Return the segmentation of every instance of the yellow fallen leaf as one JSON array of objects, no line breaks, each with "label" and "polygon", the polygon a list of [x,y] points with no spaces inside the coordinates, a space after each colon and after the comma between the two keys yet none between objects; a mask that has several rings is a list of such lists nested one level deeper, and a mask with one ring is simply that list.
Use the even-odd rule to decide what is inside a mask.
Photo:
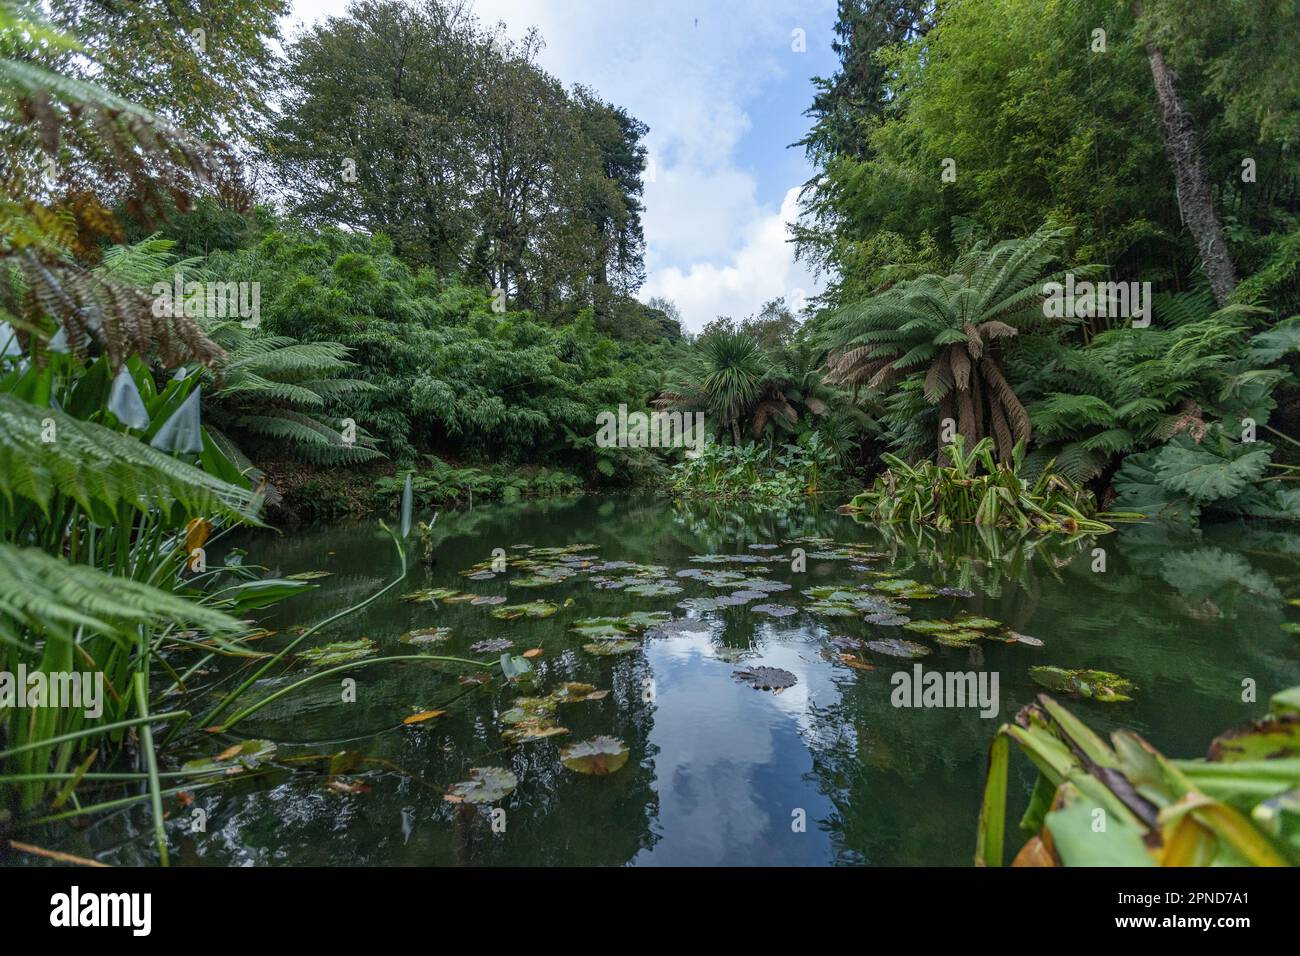
[{"label": "yellow fallen leaf", "polygon": [[426,721],[443,715],[446,711],[438,710],[431,710],[413,714],[403,719],[403,723],[409,725]]},{"label": "yellow fallen leaf", "polygon": [[541,648],[531,648],[531,649],[524,651],[522,655],[525,658],[534,658],[539,656],[543,653]]},{"label": "yellow fallen leaf", "polygon": [[242,748],[242,744],[235,744],[219,754],[215,759],[218,761],[222,761],[230,759],[234,757],[240,753]]}]

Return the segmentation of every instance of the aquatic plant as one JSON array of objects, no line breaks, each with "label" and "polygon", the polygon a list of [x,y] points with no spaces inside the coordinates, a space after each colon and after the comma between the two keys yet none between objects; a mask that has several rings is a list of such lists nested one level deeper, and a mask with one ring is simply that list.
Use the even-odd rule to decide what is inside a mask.
[{"label": "aquatic plant", "polygon": [[1110,745],[1051,697],[1043,695],[998,730],[991,747],[975,856],[976,866],[1002,866],[1003,858],[1010,744],[1014,741],[1040,771],[1020,829],[1026,841],[1011,864],[1018,866],[1280,866],[1300,864],[1300,686],[1272,696],[1269,716],[1218,736],[1211,744],[1204,760],[1176,760],[1165,757],[1135,732],[1122,729],[1112,733]]},{"label": "aquatic plant", "polygon": [[891,454],[881,455],[888,467],[868,490],[859,494],[840,510],[849,514],[863,514],[879,522],[904,522],[934,526],[943,532],[965,522],[979,526],[1004,526],[1024,530],[1072,534],[1080,532],[1102,533],[1114,530],[1102,517],[1114,520],[1135,519],[1141,515],[1118,513],[1100,516],[1093,494],[1052,469],[1049,463],[1032,482],[1022,475],[1024,444],[1019,442],[1007,460],[994,462],[991,439],[983,438],[967,451],[963,437],[959,435],[943,450],[951,464],[945,465],[928,460],[912,465]]}]

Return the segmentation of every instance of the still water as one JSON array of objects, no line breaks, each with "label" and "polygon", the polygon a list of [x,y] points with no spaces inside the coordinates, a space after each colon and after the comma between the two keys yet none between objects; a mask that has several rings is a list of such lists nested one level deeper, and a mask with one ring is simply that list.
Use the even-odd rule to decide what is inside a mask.
[{"label": "still water", "polygon": [[[322,773],[287,774],[195,794],[193,806],[207,813],[206,833],[186,833],[184,810],[172,813],[173,863],[196,865],[369,864],[383,865],[966,865],[971,861],[987,748],[996,727],[1042,691],[1029,676],[1030,666],[1090,667],[1114,672],[1137,684],[1131,703],[1072,702],[1069,706],[1100,732],[1126,723],[1172,756],[1200,756],[1213,735],[1265,711],[1269,693],[1300,682],[1300,640],[1279,626],[1300,616],[1285,600],[1300,595],[1300,535],[1277,528],[1226,525],[1178,534],[1147,526],[1069,544],[941,536],[936,540],[900,540],[824,508],[773,516],[725,507],[690,508],[650,497],[596,497],[489,505],[438,517],[430,564],[415,558],[408,579],[382,599],[311,639],[314,644],[369,637],[380,655],[413,652],[398,636],[417,628],[450,627],[451,637],[424,652],[493,662],[501,652],[474,652],[469,645],[497,637],[511,642],[510,654],[538,647],[530,694],[544,695],[572,680],[611,691],[601,699],[561,705],[555,718],[569,733],[513,745],[503,738],[501,716],[524,691],[499,679],[468,686],[458,679],[474,669],[430,664],[378,664],[321,680],[265,709],[237,728],[240,735],[274,740],[281,758],[353,751],[367,758],[333,788]],[[265,565],[274,576],[326,570],[317,590],[277,607],[268,646],[375,591],[396,574],[392,546],[369,522],[324,526],[246,540],[247,563]],[[994,619],[1043,645],[981,641],[950,648],[901,628],[809,613],[805,588],[860,585],[892,577],[974,593],[905,601],[912,620],[950,619],[963,611]],[[838,638],[914,640],[933,649],[920,663],[927,669],[998,674],[998,715],[982,719],[977,709],[905,709],[891,706],[891,675],[914,664],[862,651]],[[585,544],[597,547],[570,553],[588,561],[662,565],[670,594],[641,595],[598,585],[632,571],[589,569],[546,587],[516,587],[521,569],[474,581],[460,573],[494,556]],[[632,611],[667,611],[696,623],[665,635],[650,632],[625,656],[595,656],[569,627],[577,619]],[[427,587],[506,597],[510,605],[545,599],[562,607],[549,619],[496,620],[492,605],[403,602],[400,595]],[[113,863],[149,859],[144,811],[97,826],[80,837]],[[627,765],[607,777],[584,776],[562,766],[561,749],[593,735],[617,736],[631,750]],[[677,602],[731,593],[682,569],[730,570],[792,587],[729,606],[682,609]],[[493,806],[454,805],[443,795],[473,767],[506,767],[519,779],[515,791]],[[753,665],[788,670],[797,681],[780,692],[755,689],[733,675]],[[1034,775],[1017,755],[1011,785],[1022,806]],[[693,563],[691,558],[708,555],[757,555],[761,563]],[[311,671],[300,663],[260,688],[267,693]],[[434,708],[446,715],[408,727],[402,718]],[[766,603],[798,608],[783,618],[753,610]],[[344,675],[356,681],[356,702],[342,702]],[[1256,682],[1259,703],[1242,703],[1246,679]],[[846,666],[844,650],[875,669]],[[848,560],[837,545],[862,545]],[[214,740],[214,754],[238,738]]]}]

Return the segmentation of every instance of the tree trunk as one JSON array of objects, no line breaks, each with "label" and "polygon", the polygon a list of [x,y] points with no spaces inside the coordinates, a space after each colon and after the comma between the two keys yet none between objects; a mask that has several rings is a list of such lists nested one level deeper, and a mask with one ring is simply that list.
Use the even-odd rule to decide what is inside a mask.
[{"label": "tree trunk", "polygon": [[[1162,51],[1151,39],[1145,39],[1145,46],[1160,107],[1161,130],[1167,154],[1174,170],[1180,215],[1196,242],[1201,262],[1210,282],[1216,302],[1221,306],[1226,304],[1237,283],[1234,266],[1214,207],[1207,170],[1200,152],[1194,125],[1177,91],[1175,76],[1166,64]],[[1142,0],[1133,0],[1132,9],[1141,30],[1144,18]]]}]

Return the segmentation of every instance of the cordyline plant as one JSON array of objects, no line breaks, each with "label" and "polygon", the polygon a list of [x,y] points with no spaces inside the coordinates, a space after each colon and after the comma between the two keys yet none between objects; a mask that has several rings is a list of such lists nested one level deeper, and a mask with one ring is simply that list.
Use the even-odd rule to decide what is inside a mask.
[{"label": "cordyline plant", "polygon": [[1027,841],[1014,858],[1012,866],[1284,866],[1300,864],[1300,686],[1272,696],[1269,716],[1216,737],[1203,760],[1169,760],[1130,729],[1113,732],[1110,745],[1051,697],[1043,695],[998,730],[991,748],[975,857],[976,866],[1002,866],[1010,744],[1014,741],[1040,771],[1020,828]]},{"label": "cordyline plant", "polygon": [[[869,489],[854,497],[841,511],[850,514],[863,514],[883,523],[902,522],[933,526],[944,532],[959,524],[1067,533],[1104,533],[1113,530],[1098,514],[1093,494],[1054,470],[1050,462],[1032,483],[1021,476],[1025,446],[1018,442],[1008,460],[994,462],[992,439],[982,438],[967,453],[963,436],[957,435],[943,451],[951,465],[927,461],[912,466],[892,454],[881,455],[888,467]],[[1133,519],[1141,516],[1115,513],[1103,516],[1114,519]]]}]

